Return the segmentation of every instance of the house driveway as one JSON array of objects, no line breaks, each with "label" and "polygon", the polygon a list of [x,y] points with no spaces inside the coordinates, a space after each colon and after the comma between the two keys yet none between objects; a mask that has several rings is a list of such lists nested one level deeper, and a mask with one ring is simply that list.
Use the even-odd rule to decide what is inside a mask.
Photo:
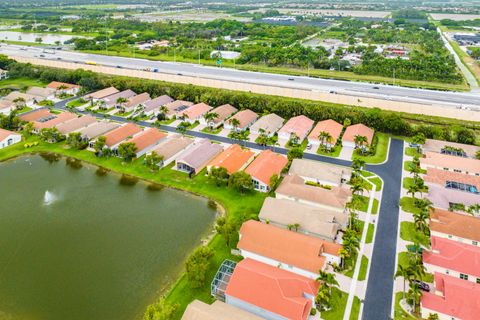
[{"label": "house driveway", "polygon": [[338,158],[341,159],[345,160],[350,161],[352,157],[354,149],[353,147],[349,147],[344,146],[341,150],[339,155]]}]

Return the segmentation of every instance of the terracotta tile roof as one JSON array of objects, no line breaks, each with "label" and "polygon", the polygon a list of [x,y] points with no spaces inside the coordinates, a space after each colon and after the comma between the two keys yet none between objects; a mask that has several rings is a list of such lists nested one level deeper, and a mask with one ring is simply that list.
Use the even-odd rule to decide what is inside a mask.
[{"label": "terracotta tile roof", "polygon": [[69,89],[80,88],[80,86],[78,85],[68,83],[53,81],[47,85],[47,88],[53,89],[57,89],[56,90],[63,86],[67,88],[65,89]]},{"label": "terracotta tile roof", "polygon": [[239,110],[229,104],[225,104],[218,107],[210,111],[219,115],[214,120],[212,121],[216,124],[222,122],[233,114],[237,112]]},{"label": "terracotta tile roof", "polygon": [[147,93],[145,92],[138,95],[136,95],[128,99],[128,102],[124,105],[127,107],[135,107],[146,102],[150,100],[150,95]]},{"label": "terracotta tile roof", "polygon": [[439,168],[447,168],[455,170],[455,169],[473,173],[480,173],[480,160],[469,158],[460,157],[433,152],[427,151],[424,157],[420,158],[420,163],[425,166],[431,166]]},{"label": "terracotta tile roof", "polygon": [[11,131],[0,128],[0,141],[2,141],[8,137],[8,136],[13,135],[18,135],[16,136],[21,135],[17,133],[12,131]]},{"label": "terracotta tile roof", "polygon": [[178,112],[180,112],[192,106],[193,104],[192,102],[179,100],[176,100],[172,102],[165,105],[167,107],[168,111],[168,115],[172,115]]},{"label": "terracotta tile roof", "polygon": [[464,174],[440,169],[432,168],[428,168],[427,173],[424,177],[425,182],[433,183],[438,184],[444,186],[447,181],[451,181],[468,184],[475,186],[480,190],[480,176],[468,175]]},{"label": "terracotta tile roof", "polygon": [[155,151],[158,155],[163,156],[165,160],[169,159],[178,153],[186,148],[195,141],[191,138],[175,134],[170,136],[166,139],[160,142],[152,151]]},{"label": "terracotta tile roof", "polygon": [[343,141],[354,142],[355,136],[364,136],[367,138],[368,144],[372,144],[374,134],[374,130],[362,124],[356,124],[348,127],[346,129],[342,138]]},{"label": "terracotta tile roof", "polygon": [[262,182],[267,185],[269,185],[271,177],[275,174],[280,175],[283,168],[287,165],[288,161],[287,157],[273,152],[270,150],[265,150],[260,153],[250,165],[246,168],[245,172],[249,174],[253,178]]},{"label": "terracotta tile roof", "polygon": [[20,115],[19,118],[23,121],[30,122],[38,120],[39,119],[54,115],[46,108],[42,108],[44,109],[39,109]]},{"label": "terracotta tile roof", "polygon": [[233,144],[226,149],[213,160],[209,165],[213,167],[223,167],[231,174],[240,170],[254,157],[254,153],[249,149],[242,149],[238,144]]},{"label": "terracotta tile roof", "polygon": [[102,99],[119,92],[119,90],[113,87],[109,87],[92,93],[87,95],[85,98],[88,99]]},{"label": "terracotta tile roof", "polygon": [[96,122],[96,118],[90,115],[86,115],[81,117],[75,118],[73,119],[60,124],[56,125],[56,128],[63,134],[67,134],[87,126]]},{"label": "terracotta tile roof", "polygon": [[304,179],[299,176],[294,174],[295,175],[289,175],[285,177],[279,187],[277,189],[275,193],[284,195],[290,198],[299,199],[306,201],[339,209],[345,208],[346,205],[349,201],[352,195],[349,189],[341,187],[333,187],[329,190],[321,187],[306,185]]},{"label": "terracotta tile roof", "polygon": [[276,132],[282,127],[284,120],[283,118],[273,113],[262,116],[251,126],[250,130],[253,131],[260,131],[260,129],[262,129],[266,132],[264,133],[268,133],[272,134]]},{"label": "terracotta tile roof", "polygon": [[322,132],[328,132],[332,137],[332,139],[331,144],[335,144],[339,138],[341,134],[343,129],[343,125],[331,119],[321,121],[317,123],[317,124],[308,136],[309,140],[314,140],[318,141],[319,134]]},{"label": "terracotta tile roof", "polygon": [[480,308],[480,284],[445,275],[436,272],[434,275],[435,288],[438,292],[423,292],[421,300],[421,306],[439,313],[448,315],[455,319],[470,320],[477,320]]},{"label": "terracotta tile roof", "polygon": [[313,273],[317,273],[326,267],[326,258],[324,254],[328,254],[337,257],[342,246],[335,243],[326,241],[300,233],[283,229],[267,224],[252,220],[244,222],[240,230],[240,239],[237,245],[239,249],[251,252],[285,264],[291,265],[296,267]]},{"label": "terracotta tile roof", "polygon": [[429,151],[433,152],[440,153],[442,149],[446,146],[452,147],[455,148],[459,148],[465,151],[468,157],[475,157],[476,152],[480,150],[480,147],[476,146],[463,144],[459,143],[431,139],[427,139],[425,143],[421,148],[425,151]]},{"label": "terracotta tile roof", "polygon": [[167,95],[163,95],[146,102],[145,103],[145,112],[149,112],[160,108],[160,107],[165,105],[174,101],[172,98]]},{"label": "terracotta tile roof", "polygon": [[103,99],[108,106],[111,106],[116,104],[118,99],[121,98],[129,99],[135,96],[136,94],[135,92],[129,89],[122,91],[108,96],[104,98]]},{"label": "terracotta tile roof", "polygon": [[432,265],[466,274],[480,278],[480,248],[469,244],[465,244],[447,239],[433,236],[431,238],[431,251],[423,251],[423,263]]},{"label": "terracotta tile roof", "polygon": [[197,119],[204,114],[213,109],[212,107],[204,103],[199,103],[194,105],[193,105],[188,108],[185,110],[180,112],[178,116],[184,116],[189,119]]},{"label": "terracotta tile roof", "polygon": [[258,115],[254,112],[248,109],[247,109],[240,111],[226,121],[231,122],[231,120],[236,119],[241,123],[238,127],[240,129],[244,129],[248,126],[258,118]]},{"label": "terracotta tile roof", "polygon": [[34,125],[35,129],[40,130],[44,128],[52,128],[59,124],[63,123],[69,120],[74,119],[78,117],[76,114],[68,112],[64,112],[57,115],[52,115],[55,117],[52,119],[41,123],[41,119],[37,119],[34,123]]},{"label": "terracotta tile roof", "polygon": [[305,138],[314,125],[314,121],[303,115],[299,115],[301,116],[294,117],[288,120],[286,124],[279,130],[279,133],[285,133],[290,134],[294,133],[301,139]]},{"label": "terracotta tile roof", "polygon": [[26,91],[26,94],[39,97],[46,98],[55,93],[55,90],[50,88],[32,87]]},{"label": "terracotta tile roof", "polygon": [[105,134],[106,140],[106,146],[110,148],[132,136],[142,131],[140,127],[135,124],[131,123],[127,123]]},{"label": "terracotta tile roof", "polygon": [[430,215],[430,229],[433,231],[449,235],[453,235],[455,236],[480,242],[480,218],[478,218],[468,215],[461,214],[439,209],[435,209]]},{"label": "terracotta tile roof", "polygon": [[247,258],[238,263],[229,282],[226,292],[227,296],[234,297],[247,303],[269,311],[280,316],[285,319],[296,320],[305,320],[308,316],[312,307],[312,301],[304,296],[306,294],[315,297],[319,287],[319,283],[315,281],[275,267]]},{"label": "terracotta tile roof", "polygon": [[187,307],[181,319],[182,320],[218,320],[220,314],[222,320],[260,320],[264,319],[253,314],[236,307],[217,300],[210,305],[198,300],[193,300]]},{"label": "terracotta tile roof", "polygon": [[137,148],[136,153],[138,153],[151,146],[154,145],[167,136],[167,134],[155,128],[149,128],[131,138],[125,142],[131,142],[135,144]]}]

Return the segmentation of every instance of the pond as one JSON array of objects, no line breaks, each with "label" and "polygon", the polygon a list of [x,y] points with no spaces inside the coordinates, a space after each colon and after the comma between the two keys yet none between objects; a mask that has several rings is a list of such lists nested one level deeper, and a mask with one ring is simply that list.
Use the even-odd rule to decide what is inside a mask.
[{"label": "pond", "polygon": [[59,34],[37,33],[30,33],[14,31],[0,31],[0,41],[4,40],[11,41],[28,42],[32,43],[36,42],[36,38],[41,38],[43,44],[53,45],[57,43],[58,40],[61,45],[66,41],[70,40],[75,37],[82,38],[81,36],[76,36]]},{"label": "pond", "polygon": [[77,320],[140,319],[147,305],[160,295],[160,290],[177,277],[185,258],[210,230],[216,214],[205,199],[175,190],[150,185],[145,182],[111,173],[75,160],[49,155],[37,155],[19,158],[0,164],[0,319],[21,320]]}]

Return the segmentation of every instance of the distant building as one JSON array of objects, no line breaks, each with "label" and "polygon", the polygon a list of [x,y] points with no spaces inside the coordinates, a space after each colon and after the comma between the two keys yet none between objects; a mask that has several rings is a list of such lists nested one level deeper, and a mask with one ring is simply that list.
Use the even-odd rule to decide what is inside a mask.
[{"label": "distant building", "polygon": [[149,40],[151,41],[141,42],[137,43],[136,46],[138,49],[143,50],[150,50],[154,47],[156,46],[159,47],[166,47],[170,44],[168,40],[163,40],[159,41],[155,40]]},{"label": "distant building", "polygon": [[241,54],[239,52],[233,51],[220,51],[216,50],[211,52],[210,55],[211,58],[220,58],[228,60],[238,59]]},{"label": "distant building", "polygon": [[18,133],[3,129],[0,128],[0,149],[2,149],[11,145],[21,142],[22,136]]},{"label": "distant building", "polygon": [[9,77],[9,72],[6,70],[0,69],[0,80],[8,79]]},{"label": "distant building", "polygon": [[455,34],[453,37],[456,42],[463,46],[468,46],[480,44],[480,33],[476,33],[478,34]]}]

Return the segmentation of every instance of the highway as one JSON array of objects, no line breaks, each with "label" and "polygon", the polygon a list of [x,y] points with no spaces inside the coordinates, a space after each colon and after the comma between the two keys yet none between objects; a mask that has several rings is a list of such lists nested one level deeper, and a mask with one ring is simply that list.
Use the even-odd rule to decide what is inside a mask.
[{"label": "highway", "polygon": [[61,50],[45,52],[43,48],[39,47],[22,46],[2,44],[0,48],[0,53],[13,57],[35,58],[79,63],[79,67],[88,61],[101,65],[129,69],[141,70],[148,69],[152,70],[157,69],[159,73],[190,76],[201,78],[273,86],[283,88],[308,90],[354,96],[359,98],[366,97],[406,102],[420,103],[430,105],[441,105],[451,107],[475,110],[480,110],[480,93],[466,93],[438,91],[394,86],[326,79],[295,76],[236,70],[236,69],[212,67],[186,63],[166,62],[92,54]]}]

